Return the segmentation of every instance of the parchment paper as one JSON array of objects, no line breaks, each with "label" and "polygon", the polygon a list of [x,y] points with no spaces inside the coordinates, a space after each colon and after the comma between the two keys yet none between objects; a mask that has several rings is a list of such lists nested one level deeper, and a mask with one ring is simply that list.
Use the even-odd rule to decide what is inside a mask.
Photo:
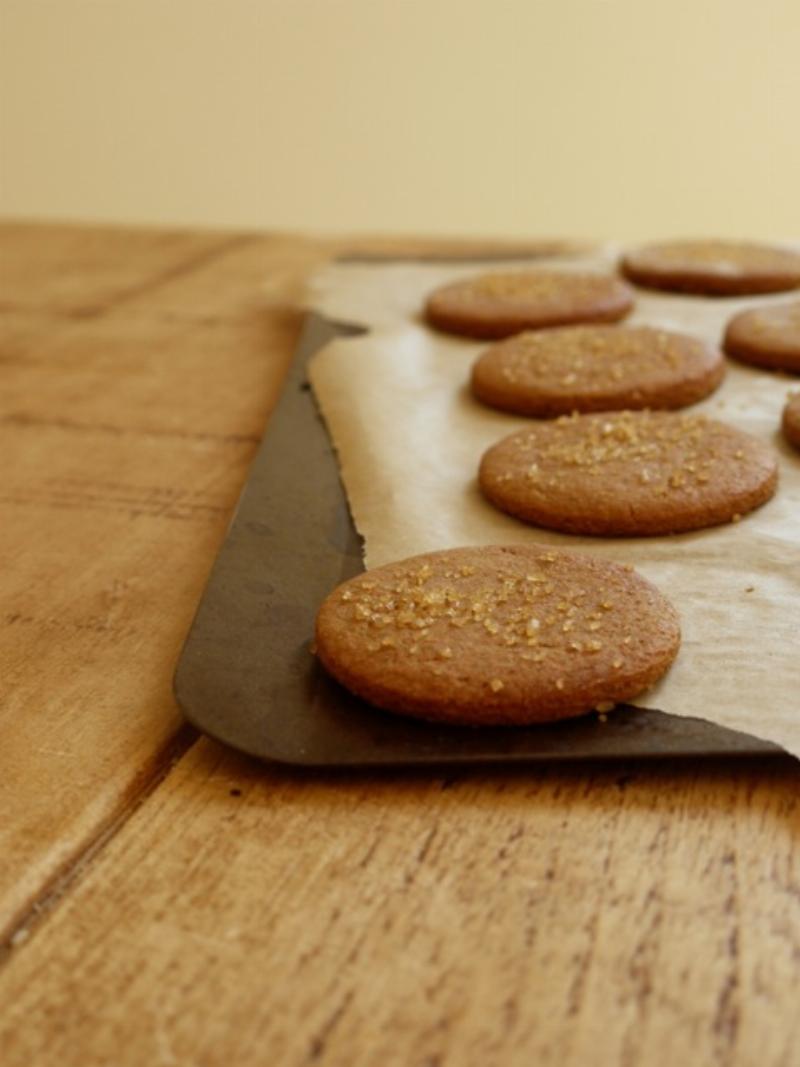
[{"label": "parchment paper", "polygon": [[[800,758],[800,456],[784,443],[777,426],[788,391],[799,380],[730,363],[725,383],[715,395],[695,407],[768,441],[780,456],[780,484],[773,500],[735,524],[681,536],[611,540],[564,535],[530,527],[494,509],[479,493],[475,474],[483,450],[527,420],[491,410],[473,400],[466,387],[471,364],[486,344],[448,337],[426,328],[419,315],[426,293],[447,280],[504,266],[475,264],[334,265],[316,274],[311,283],[308,304],[331,318],[370,327],[369,335],[330,343],[312,360],[311,381],[336,449],[355,525],[365,540],[365,566],[372,567],[424,551],[466,545],[539,542],[630,562],[670,597],[681,615],[683,641],[678,660],[663,681],[636,702],[641,706],[701,718],[775,742]],[[635,311],[626,321],[692,332],[718,343],[727,319],[746,306],[798,299],[798,293],[769,297],[715,300],[638,291]],[[609,247],[581,258],[537,260],[535,264],[567,270],[612,268],[618,250]],[[518,260],[508,269],[524,269]]]}]

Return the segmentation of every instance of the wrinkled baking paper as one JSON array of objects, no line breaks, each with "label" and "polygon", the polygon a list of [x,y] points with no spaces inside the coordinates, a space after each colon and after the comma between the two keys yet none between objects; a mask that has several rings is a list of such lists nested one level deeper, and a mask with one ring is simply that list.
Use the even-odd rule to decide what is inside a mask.
[{"label": "wrinkled baking paper", "polygon": [[[773,500],[735,524],[678,536],[608,540],[559,534],[528,526],[496,510],[480,496],[475,477],[481,455],[490,444],[527,423],[523,418],[494,411],[473,400],[466,386],[471,363],[486,344],[446,336],[425,328],[419,313],[427,292],[445,281],[504,266],[475,264],[335,264],[313,276],[307,304],[335,320],[368,326],[369,335],[334,341],[318,353],[311,364],[312,385],[336,448],[355,526],[365,540],[365,562],[369,568],[421,552],[466,545],[538,542],[629,562],[667,594],[681,614],[683,641],[678,659],[666,677],[636,703],[674,714],[698,717],[775,742],[800,758],[800,457],[782,439],[777,429],[787,393],[800,380],[730,364],[725,382],[714,396],[694,407],[768,441],[780,456],[780,485]],[[638,291],[635,311],[626,321],[691,332],[718,343],[727,319],[745,307],[797,299],[797,294],[741,299],[707,299]],[[613,268],[617,250],[606,248],[581,258],[536,260],[535,265],[568,270]],[[524,269],[518,260],[507,269]]]}]

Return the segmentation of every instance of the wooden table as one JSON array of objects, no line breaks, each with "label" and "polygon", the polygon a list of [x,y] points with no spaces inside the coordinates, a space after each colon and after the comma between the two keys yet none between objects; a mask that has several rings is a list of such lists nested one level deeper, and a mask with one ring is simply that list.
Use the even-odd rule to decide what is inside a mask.
[{"label": "wooden table", "polygon": [[800,771],[789,759],[740,762],[404,773],[313,773],[258,765],[198,736],[181,721],[170,691],[174,663],[299,333],[297,298],[307,271],[339,251],[444,250],[440,243],[7,224],[0,228],[0,427],[2,434],[0,793],[0,1061],[3,1067],[169,1065],[428,1067],[627,1064],[799,1064],[800,1053]]}]

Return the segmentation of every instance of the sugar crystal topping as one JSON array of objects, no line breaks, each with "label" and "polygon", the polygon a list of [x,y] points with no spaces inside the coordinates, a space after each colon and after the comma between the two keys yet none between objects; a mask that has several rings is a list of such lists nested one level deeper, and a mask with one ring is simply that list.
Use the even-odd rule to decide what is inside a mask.
[{"label": "sugar crystal topping", "polygon": [[[586,574],[548,551],[525,561],[523,569],[512,567],[483,571],[469,564],[460,564],[444,557],[437,561],[397,568],[380,582],[356,578],[337,594],[342,615],[353,628],[364,629],[368,654],[401,656],[422,654],[443,667],[455,658],[454,645],[460,633],[480,635],[481,642],[502,649],[526,663],[563,662],[563,656],[594,657],[607,647],[623,649],[617,616],[618,607],[613,596],[586,589]],[[505,683],[502,677],[489,676],[490,689],[498,693]],[[620,650],[613,666],[623,666]]]},{"label": "sugar crystal topping", "polygon": [[[528,486],[542,485],[550,489],[557,484],[555,477],[559,472],[573,470],[592,477],[611,469],[616,477],[629,470],[635,483],[644,490],[665,494],[707,484],[722,466],[748,463],[748,450],[738,446],[742,439],[734,430],[699,415],[624,411],[605,415],[566,415],[530,430],[519,431],[496,446],[509,458],[498,475],[506,484],[520,479]],[[513,470],[512,478],[503,477]]]},{"label": "sugar crystal topping", "polygon": [[527,332],[497,344],[486,351],[483,357],[486,367],[494,366],[508,384],[546,384],[548,388],[577,386],[581,389],[607,387],[609,377],[617,383],[627,380],[636,381],[642,374],[671,376],[683,374],[692,359],[714,360],[715,354],[700,341],[651,327],[575,326],[552,330]]}]

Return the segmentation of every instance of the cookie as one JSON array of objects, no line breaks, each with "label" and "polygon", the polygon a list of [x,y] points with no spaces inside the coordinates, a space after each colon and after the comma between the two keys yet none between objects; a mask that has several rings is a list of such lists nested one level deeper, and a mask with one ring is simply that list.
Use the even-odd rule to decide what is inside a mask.
[{"label": "cookie", "polygon": [[782,420],[782,428],[785,438],[796,448],[800,451],[800,393],[790,394],[784,409]]},{"label": "cookie", "polygon": [[536,329],[583,322],[614,322],[625,316],[633,305],[632,291],[624,282],[609,275],[562,272],[547,270],[487,274],[454,282],[435,290],[425,304],[425,318],[429,324],[442,331],[479,339],[503,338],[528,329]]},{"label": "cookie", "polygon": [[376,707],[437,722],[477,725],[519,725],[555,721],[632,699],[653,684],[667,670],[679,650],[680,630],[676,612],[662,594],[631,568],[585,555],[550,550],[540,546],[493,546],[432,552],[367,572],[339,586],[321,605],[316,624],[316,653],[327,670],[344,686]]},{"label": "cookie", "polygon": [[584,412],[649,408],[680,408],[708,396],[720,383],[724,375],[724,359],[719,349],[699,339],[655,328],[599,325],[569,327],[521,334],[491,346],[474,363],[471,378],[472,393],[483,402],[502,410],[535,417],[550,417],[575,411]]},{"label": "cookie", "polygon": [[608,536],[638,536],[676,533],[734,521],[772,497],[777,483],[777,460],[770,447],[745,433],[704,416],[670,412],[623,412],[618,413],[566,416],[513,433],[488,450],[480,463],[479,484],[486,498],[499,509],[532,524],[569,533]]},{"label": "cookie", "polygon": [[748,310],[736,315],[727,326],[723,344],[726,353],[737,360],[757,366],[800,374],[800,301]]},{"label": "cookie", "polygon": [[800,253],[773,246],[742,242],[714,240],[710,241],[679,241],[649,245],[628,251],[622,258],[621,268],[624,275],[639,286],[655,289],[714,296],[758,294],[800,288]]}]

